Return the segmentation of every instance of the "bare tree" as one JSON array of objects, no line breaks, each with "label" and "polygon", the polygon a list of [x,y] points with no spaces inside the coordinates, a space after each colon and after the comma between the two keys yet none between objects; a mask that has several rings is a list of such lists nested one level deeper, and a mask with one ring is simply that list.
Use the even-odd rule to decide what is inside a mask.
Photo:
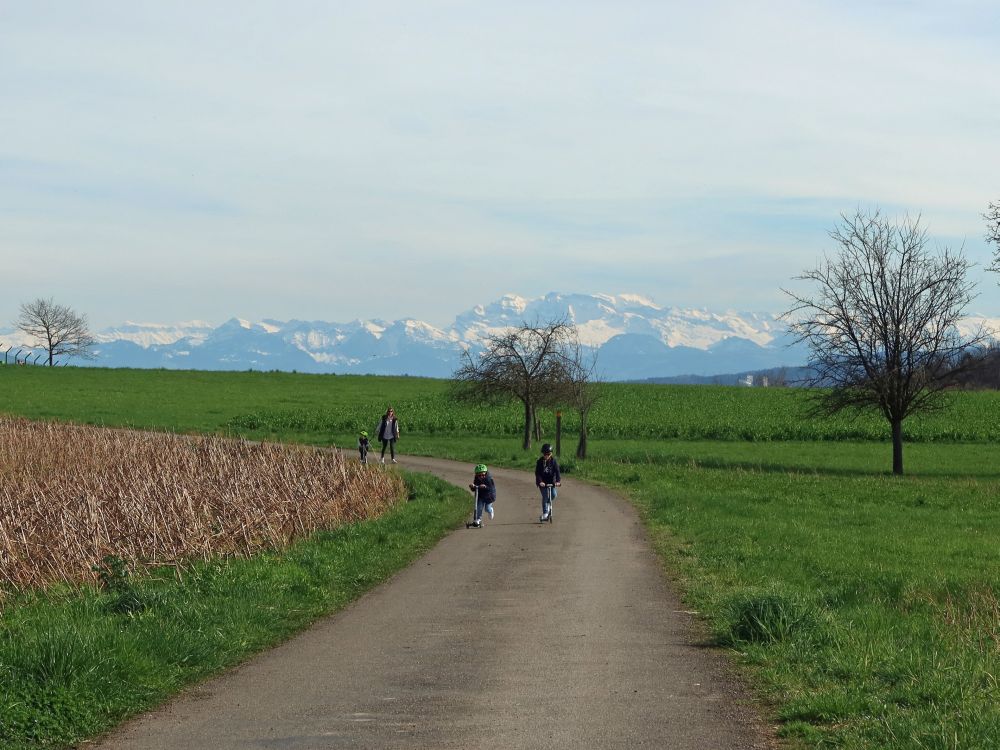
[{"label": "bare tree", "polygon": [[945,248],[936,254],[929,250],[926,230],[920,226],[920,218],[892,222],[877,211],[858,211],[852,218],[842,214],[842,223],[829,235],[839,247],[836,258],[825,257],[817,268],[796,278],[815,283],[817,290],[809,297],[786,291],[794,305],[784,315],[798,341],[809,345],[811,374],[805,384],[826,387],[817,392],[816,411],[830,415],[845,409],[878,410],[890,422],[893,447],[893,474],[903,474],[902,422],[907,416],[941,407],[941,395],[969,365],[965,353],[982,345],[988,339],[982,328],[969,335],[962,335],[957,324],[973,295],[974,283],[965,280],[971,264],[960,252]]},{"label": "bare tree", "polygon": [[524,408],[523,449],[530,450],[537,407],[551,401],[569,370],[570,359],[569,346],[574,338],[574,327],[563,319],[547,323],[523,324],[486,338],[484,351],[480,354],[464,353],[461,365],[454,375],[458,396],[463,399],[494,402],[512,398],[521,402]]},{"label": "bare tree", "polygon": [[602,394],[601,384],[597,372],[597,353],[589,352],[576,340],[571,349],[571,356],[563,390],[564,399],[577,411],[580,422],[578,442],[576,450],[576,458],[586,459],[588,443],[588,424],[590,413]]},{"label": "bare tree", "polygon": [[60,356],[71,357],[75,356],[88,359],[93,358],[90,349],[96,342],[89,330],[86,316],[75,312],[69,307],[57,304],[51,299],[39,298],[31,302],[20,305],[20,313],[15,325],[26,334],[35,338],[37,342],[36,346],[46,350],[48,366],[53,366],[56,357]]},{"label": "bare tree", "polygon": [[991,265],[986,269],[988,270],[1000,272],[1000,201],[989,203],[989,208],[983,216],[987,223],[987,229],[986,238],[988,242],[993,243],[996,247]]}]

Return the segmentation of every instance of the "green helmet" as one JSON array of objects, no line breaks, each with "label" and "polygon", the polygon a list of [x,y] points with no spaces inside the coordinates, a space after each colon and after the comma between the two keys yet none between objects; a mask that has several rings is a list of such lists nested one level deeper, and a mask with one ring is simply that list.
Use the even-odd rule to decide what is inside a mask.
[{"label": "green helmet", "polygon": [[477,464],[474,470],[476,474],[483,473],[488,473],[488,467],[484,464]]},{"label": "green helmet", "polygon": [[364,430],[360,432],[360,436],[363,437],[368,437],[368,435],[367,431],[364,431]]}]

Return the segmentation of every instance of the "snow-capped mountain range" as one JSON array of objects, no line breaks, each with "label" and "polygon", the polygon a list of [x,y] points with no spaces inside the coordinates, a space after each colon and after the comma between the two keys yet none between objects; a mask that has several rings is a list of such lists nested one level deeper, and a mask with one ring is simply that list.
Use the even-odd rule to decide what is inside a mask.
[{"label": "snow-capped mountain range", "polygon": [[[532,299],[509,295],[459,314],[447,330],[411,318],[394,321],[370,320],[345,323],[264,320],[255,322],[234,318],[218,326],[197,320],[178,324],[128,323],[96,332],[95,360],[75,363],[112,367],[159,367],[171,369],[276,370],[322,373],[403,374],[446,378],[456,369],[462,350],[481,348],[484,337],[525,321],[542,323],[562,317],[576,324],[581,343],[597,350],[599,367],[604,378],[614,380],[728,373],[802,364],[806,356],[800,348],[789,347],[784,325],[773,314],[728,312],[663,307],[639,295],[563,294],[555,293]],[[22,333],[0,329],[0,343],[26,345]]]}]

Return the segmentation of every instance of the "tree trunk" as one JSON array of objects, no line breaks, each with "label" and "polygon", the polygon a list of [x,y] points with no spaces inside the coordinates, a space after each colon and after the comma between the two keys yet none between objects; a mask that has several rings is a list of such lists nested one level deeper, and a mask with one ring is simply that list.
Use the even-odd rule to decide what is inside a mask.
[{"label": "tree trunk", "polygon": [[902,427],[902,420],[892,420],[892,427],[893,457],[893,475],[903,475],[903,450]]},{"label": "tree trunk", "polygon": [[576,453],[576,457],[580,459],[586,459],[587,443],[587,416],[584,412],[580,414],[581,419],[579,437]]},{"label": "tree trunk", "polygon": [[537,410],[533,409],[532,411],[533,417],[532,416],[533,422],[534,438],[537,442],[541,440],[541,427],[538,418],[537,414]]},{"label": "tree trunk", "polygon": [[530,402],[525,400],[524,404],[525,408],[523,442],[523,450],[530,450],[532,442],[532,424],[534,411]]}]

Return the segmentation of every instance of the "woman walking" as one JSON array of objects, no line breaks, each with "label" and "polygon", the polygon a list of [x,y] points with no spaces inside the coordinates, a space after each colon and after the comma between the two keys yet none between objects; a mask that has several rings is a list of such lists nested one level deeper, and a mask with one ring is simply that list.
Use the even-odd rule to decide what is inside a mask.
[{"label": "woman walking", "polygon": [[386,412],[382,417],[376,431],[376,437],[382,443],[381,452],[381,463],[385,464],[385,458],[386,448],[389,448],[392,463],[396,463],[395,452],[395,444],[400,434],[398,422],[393,408],[389,406]]}]

